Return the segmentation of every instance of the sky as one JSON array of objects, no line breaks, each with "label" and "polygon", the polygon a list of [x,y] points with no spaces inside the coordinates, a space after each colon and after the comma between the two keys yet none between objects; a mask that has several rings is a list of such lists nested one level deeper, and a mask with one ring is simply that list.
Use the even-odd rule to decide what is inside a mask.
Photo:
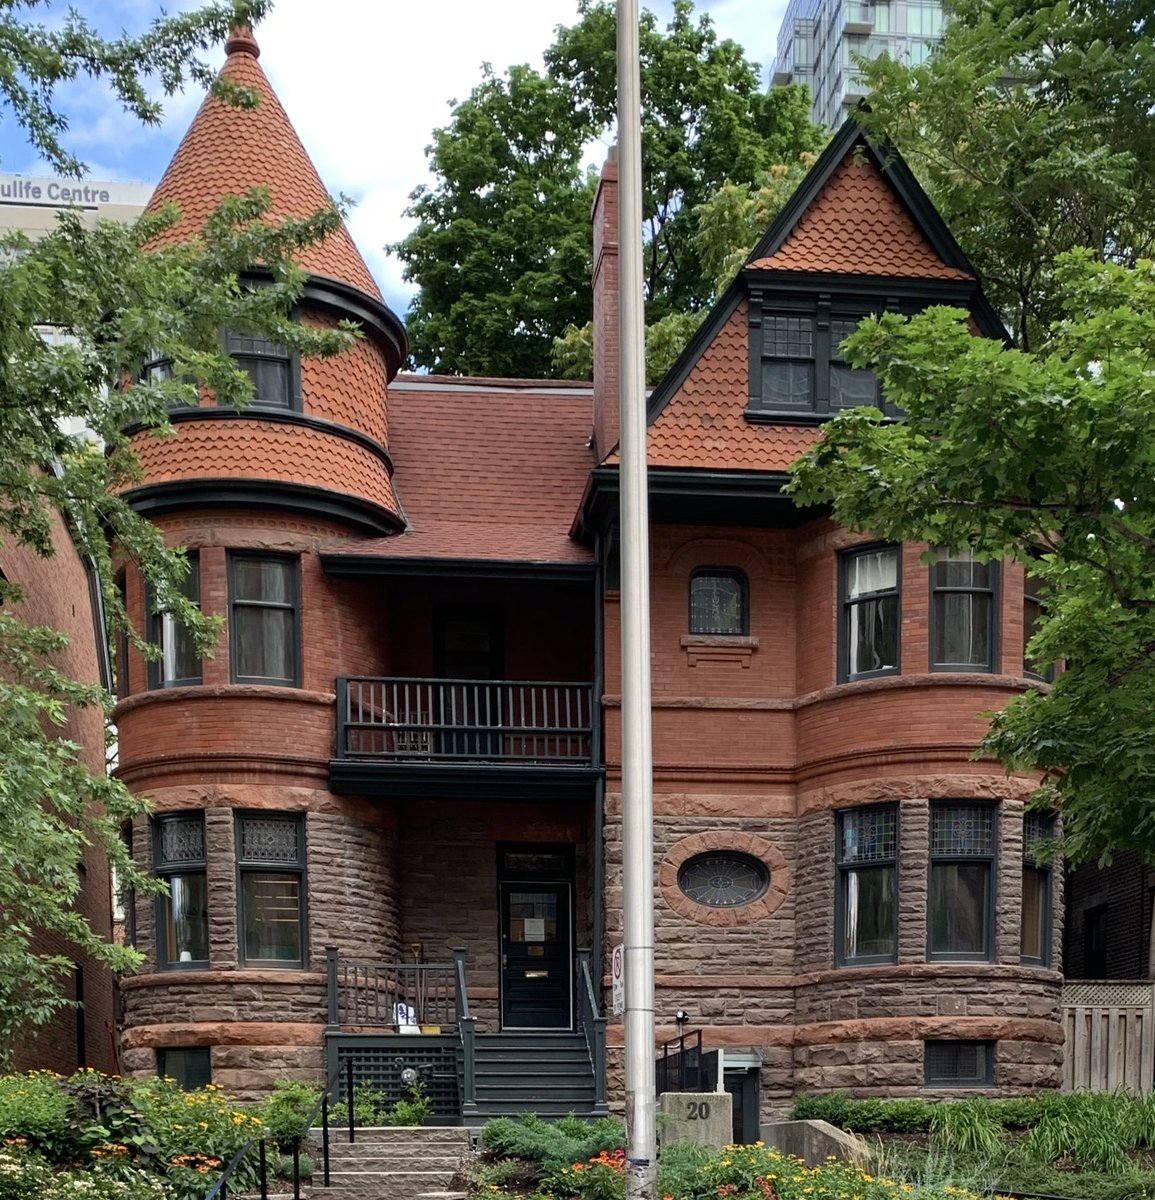
[{"label": "sky", "polygon": [[[434,129],[448,123],[452,100],[465,98],[479,80],[486,61],[500,74],[509,64],[527,62],[539,68],[556,26],[578,21],[578,0],[279,0],[257,31],[262,65],[328,189],[355,201],[348,227],[392,308],[403,316],[413,289],[401,278],[401,264],[383,248],[406,234],[412,223],[403,215],[410,191],[430,178],[424,152]],[[61,92],[61,103],[72,121],[64,145],[88,166],[91,179],[157,182],[198,107],[203,95],[197,90],[168,99],[161,126],[147,129],[123,112],[99,84],[85,81]],[[760,66],[766,84],[786,0],[697,0],[696,10],[709,12],[721,37],[734,38]],[[162,8],[160,0],[71,0],[74,7],[106,35],[141,31]],[[6,114],[0,117],[0,173],[47,174]],[[670,0],[641,0],[663,20],[673,10]],[[59,18],[68,6],[61,0],[52,1],[40,20]],[[193,7],[191,0],[163,5],[170,11]],[[601,160],[601,149],[593,146],[591,157]],[[210,61],[224,62],[221,50]]]}]

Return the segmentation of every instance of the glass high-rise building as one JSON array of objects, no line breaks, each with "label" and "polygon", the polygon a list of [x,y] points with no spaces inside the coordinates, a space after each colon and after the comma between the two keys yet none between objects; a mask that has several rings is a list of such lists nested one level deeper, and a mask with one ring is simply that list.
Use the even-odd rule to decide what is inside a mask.
[{"label": "glass high-rise building", "polygon": [[872,59],[884,53],[897,61],[916,65],[924,60],[941,40],[945,18],[941,0],[791,0],[779,31],[777,53],[771,84],[805,83],[812,95],[812,120],[831,127],[839,126],[847,111],[865,95],[865,83],[858,65],[858,58]]}]

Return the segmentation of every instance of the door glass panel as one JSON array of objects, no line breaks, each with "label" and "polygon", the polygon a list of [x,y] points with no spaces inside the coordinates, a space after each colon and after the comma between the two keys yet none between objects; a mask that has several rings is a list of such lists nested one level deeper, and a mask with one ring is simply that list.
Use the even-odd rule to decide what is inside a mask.
[{"label": "door glass panel", "polygon": [[525,943],[555,942],[558,937],[558,898],[556,893],[512,892],[509,899],[509,924],[508,935],[511,941]]}]

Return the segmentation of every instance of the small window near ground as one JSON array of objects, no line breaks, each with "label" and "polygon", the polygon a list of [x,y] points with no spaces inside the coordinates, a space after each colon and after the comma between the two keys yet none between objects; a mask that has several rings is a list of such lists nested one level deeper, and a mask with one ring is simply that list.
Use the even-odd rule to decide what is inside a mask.
[{"label": "small window near ground", "polygon": [[157,1049],[157,1072],[159,1076],[174,1079],[184,1090],[191,1091],[208,1085],[211,1081],[211,1053],[209,1047],[172,1047]]},{"label": "small window near ground", "polygon": [[992,1086],[994,1076],[995,1043],[991,1041],[925,1041],[924,1046],[925,1080],[926,1086],[967,1087]]},{"label": "small window near ground", "polygon": [[748,631],[747,579],[742,571],[730,568],[705,567],[695,570],[690,579],[690,633],[705,635],[745,635]]}]

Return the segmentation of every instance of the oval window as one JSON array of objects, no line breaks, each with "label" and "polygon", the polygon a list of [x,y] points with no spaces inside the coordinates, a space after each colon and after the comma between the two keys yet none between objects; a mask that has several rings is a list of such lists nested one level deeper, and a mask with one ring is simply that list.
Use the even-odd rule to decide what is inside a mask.
[{"label": "oval window", "polygon": [[750,855],[732,851],[708,851],[694,856],[682,865],[678,873],[678,886],[682,893],[695,903],[712,908],[732,908],[754,902],[766,892],[770,883],[770,873],[762,862]]}]

